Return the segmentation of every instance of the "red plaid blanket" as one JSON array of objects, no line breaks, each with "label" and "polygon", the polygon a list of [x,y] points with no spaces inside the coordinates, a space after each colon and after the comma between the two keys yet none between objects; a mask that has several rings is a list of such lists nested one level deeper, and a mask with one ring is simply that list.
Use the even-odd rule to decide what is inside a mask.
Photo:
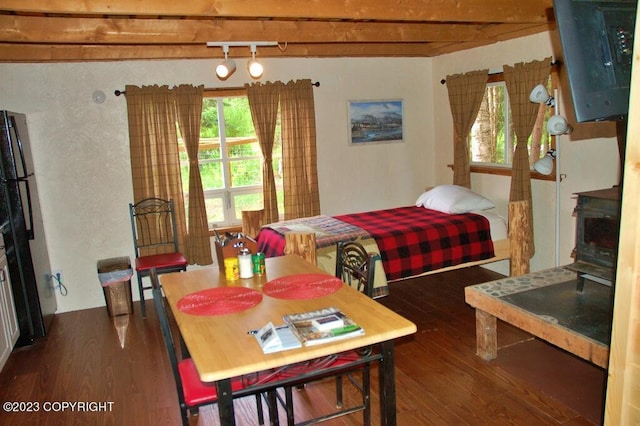
[{"label": "red plaid blanket", "polygon": [[[411,206],[337,216],[332,219],[360,228],[366,232],[353,234],[348,238],[337,238],[332,234],[333,241],[353,239],[355,235],[364,237],[368,235],[374,238],[379,248],[386,276],[389,281],[421,274],[430,271],[467,262],[483,260],[494,256],[493,243],[491,239],[488,220],[482,216],[473,214],[447,214],[419,207]],[[284,254],[285,239],[279,231],[286,232],[286,222],[262,228],[258,238],[258,250],[264,252],[267,258]],[[297,219],[296,224],[304,223],[304,219]]]},{"label": "red plaid blanket", "polygon": [[426,272],[467,262],[483,260],[494,256],[494,252],[488,220],[482,216],[473,214],[447,214],[421,207],[411,206],[391,209],[344,215],[335,218],[359,227],[367,231],[376,241],[379,248],[385,272],[389,281],[416,275]]}]

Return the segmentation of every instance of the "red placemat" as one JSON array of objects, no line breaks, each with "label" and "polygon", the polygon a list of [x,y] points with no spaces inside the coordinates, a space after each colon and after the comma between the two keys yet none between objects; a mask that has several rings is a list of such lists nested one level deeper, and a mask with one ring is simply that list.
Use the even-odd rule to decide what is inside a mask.
[{"label": "red placemat", "polygon": [[187,295],[178,301],[177,307],[182,312],[193,315],[222,315],[244,311],[260,303],[262,299],[262,294],[258,291],[253,289],[242,287],[218,287],[204,290]]},{"label": "red placemat", "polygon": [[340,279],[326,274],[298,274],[275,279],[265,284],[263,288],[263,293],[268,296],[283,299],[308,299],[315,298],[331,294],[340,289],[343,283]]}]

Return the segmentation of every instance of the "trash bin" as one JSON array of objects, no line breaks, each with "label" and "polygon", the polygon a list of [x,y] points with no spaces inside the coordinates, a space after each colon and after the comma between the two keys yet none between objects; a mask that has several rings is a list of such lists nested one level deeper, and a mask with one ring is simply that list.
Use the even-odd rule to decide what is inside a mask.
[{"label": "trash bin", "polygon": [[131,277],[134,275],[129,256],[98,260],[97,264],[98,276],[103,289],[108,312],[111,317],[133,313],[132,311]]}]

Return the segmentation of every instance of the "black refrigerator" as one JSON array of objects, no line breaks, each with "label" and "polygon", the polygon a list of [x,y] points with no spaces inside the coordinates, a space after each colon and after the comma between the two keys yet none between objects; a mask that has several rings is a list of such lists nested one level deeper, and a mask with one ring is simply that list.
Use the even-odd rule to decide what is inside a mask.
[{"label": "black refrigerator", "polygon": [[24,346],[32,343],[38,338],[46,335],[53,319],[57,306],[45,236],[31,154],[26,115],[7,111],[0,111],[0,225],[3,231],[10,279],[19,323],[20,336],[16,346]]}]

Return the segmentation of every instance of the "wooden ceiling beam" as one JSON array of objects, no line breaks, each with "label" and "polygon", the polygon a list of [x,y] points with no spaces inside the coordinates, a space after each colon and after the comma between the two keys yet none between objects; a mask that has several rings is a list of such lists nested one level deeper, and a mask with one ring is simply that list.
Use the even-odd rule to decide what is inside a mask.
[{"label": "wooden ceiling beam", "polygon": [[[501,25],[422,23],[407,23],[403,24],[360,22],[270,20],[232,20],[168,19],[135,19],[55,17],[0,15],[0,42],[48,43],[97,44],[196,44],[214,41],[273,40],[281,42],[379,42],[472,41],[481,38],[494,37],[492,27]],[[528,27],[535,24],[505,24],[517,27]]]},{"label": "wooden ceiling beam", "polygon": [[[217,60],[222,57],[221,49],[214,49],[201,45],[150,45],[146,46],[132,45],[127,46],[93,45],[48,45],[0,44],[0,62],[32,63],[43,62],[75,62],[166,59],[212,59]],[[303,58],[308,57],[434,57],[446,43],[316,43],[314,44],[289,44],[282,50],[277,47],[259,47],[258,58],[279,57]],[[237,48],[238,56],[242,56],[246,48],[232,47],[230,53],[234,54]]]},{"label": "wooden ceiling beam", "polygon": [[329,19],[407,21],[472,22],[528,22],[539,23],[552,21],[552,0],[528,0],[524,1],[502,0],[493,0],[489,3],[485,0],[361,0],[357,1],[337,0],[308,0],[304,1],[260,0],[191,0],[187,1],[165,0],[93,0],[89,1],[67,0],[0,0],[0,10],[47,14],[147,16],[172,16],[229,17],[299,19]]}]

